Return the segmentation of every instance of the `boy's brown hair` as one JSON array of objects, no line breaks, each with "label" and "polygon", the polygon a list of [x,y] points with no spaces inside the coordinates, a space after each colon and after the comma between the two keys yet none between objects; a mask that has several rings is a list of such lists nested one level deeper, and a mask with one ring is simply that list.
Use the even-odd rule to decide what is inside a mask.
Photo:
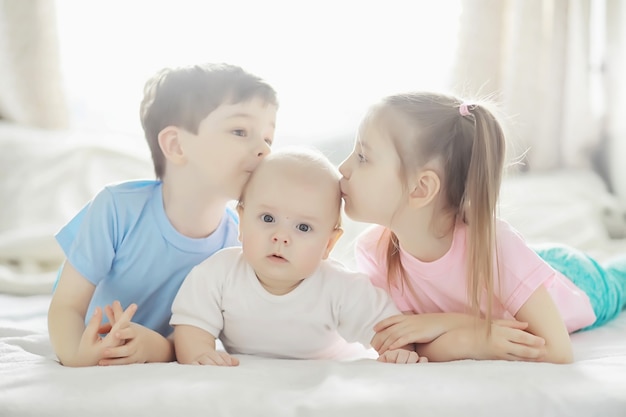
[{"label": "boy's brown hair", "polygon": [[156,177],[163,178],[165,171],[165,159],[158,142],[158,134],[168,126],[177,126],[197,135],[200,122],[222,104],[233,104],[259,97],[269,104],[278,105],[275,90],[262,79],[234,65],[208,63],[182,67],[162,69],[146,82],[144,89],[144,95],[140,108],[140,117],[145,136],[151,151]]}]

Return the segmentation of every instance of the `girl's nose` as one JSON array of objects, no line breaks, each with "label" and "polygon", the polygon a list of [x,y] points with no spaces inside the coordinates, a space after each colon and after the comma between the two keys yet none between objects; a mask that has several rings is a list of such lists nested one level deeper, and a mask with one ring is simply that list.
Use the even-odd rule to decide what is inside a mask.
[{"label": "girl's nose", "polygon": [[347,158],[340,164],[338,169],[341,175],[345,178],[349,178],[349,174],[350,174],[348,167],[348,164],[349,158]]}]

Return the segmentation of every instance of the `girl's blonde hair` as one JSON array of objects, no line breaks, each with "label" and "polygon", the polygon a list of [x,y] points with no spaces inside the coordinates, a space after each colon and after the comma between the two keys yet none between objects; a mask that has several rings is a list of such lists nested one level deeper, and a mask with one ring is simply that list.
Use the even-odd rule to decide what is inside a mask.
[{"label": "girl's blonde hair", "polygon": [[[476,315],[480,314],[481,298],[485,290],[488,298],[485,318],[491,320],[494,289],[494,267],[497,263],[495,232],[496,207],[505,159],[505,139],[501,125],[483,103],[468,104],[454,97],[441,94],[419,92],[387,96],[374,110],[386,128],[401,161],[401,174],[406,178],[432,160],[437,159],[442,163],[443,171],[442,179],[443,215],[467,223],[468,271],[467,293],[471,310]],[[380,241],[386,243],[389,284],[402,288],[406,285],[417,299],[417,294],[410,284],[402,267],[398,249],[399,243],[397,237],[391,230],[387,230]]]}]

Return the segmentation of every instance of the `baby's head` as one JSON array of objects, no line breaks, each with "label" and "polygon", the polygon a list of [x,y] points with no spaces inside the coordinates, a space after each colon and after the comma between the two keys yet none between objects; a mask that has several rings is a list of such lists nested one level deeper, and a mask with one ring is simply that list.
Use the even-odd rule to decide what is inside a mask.
[{"label": "baby's head", "polygon": [[242,103],[257,98],[270,105],[277,106],[276,91],[262,79],[234,65],[209,63],[205,64],[162,69],[147,81],[144,88],[144,95],[140,108],[140,117],[145,136],[151,151],[156,177],[163,178],[165,171],[166,159],[159,143],[159,134],[167,127],[174,126],[196,135],[201,122],[221,105]]},{"label": "baby's head", "polygon": [[340,227],[341,209],[341,196],[338,171],[322,153],[304,148],[293,148],[276,151],[266,157],[252,174],[242,194],[238,208],[240,219],[240,238],[242,242],[244,256],[254,269],[262,284],[281,288],[288,292],[315,271],[322,260],[327,258],[342,232]]}]

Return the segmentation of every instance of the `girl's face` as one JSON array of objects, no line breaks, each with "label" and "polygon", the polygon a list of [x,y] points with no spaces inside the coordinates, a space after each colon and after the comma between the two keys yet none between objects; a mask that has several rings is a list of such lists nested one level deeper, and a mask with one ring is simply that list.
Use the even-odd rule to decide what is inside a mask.
[{"label": "girl's face", "polygon": [[394,216],[402,206],[408,200],[403,186],[404,181],[401,176],[401,164],[400,159],[390,137],[375,118],[370,115],[363,122],[358,132],[353,151],[340,165],[339,170],[342,175],[341,182],[341,188],[345,211],[348,216],[355,221],[378,224],[389,227]]}]

